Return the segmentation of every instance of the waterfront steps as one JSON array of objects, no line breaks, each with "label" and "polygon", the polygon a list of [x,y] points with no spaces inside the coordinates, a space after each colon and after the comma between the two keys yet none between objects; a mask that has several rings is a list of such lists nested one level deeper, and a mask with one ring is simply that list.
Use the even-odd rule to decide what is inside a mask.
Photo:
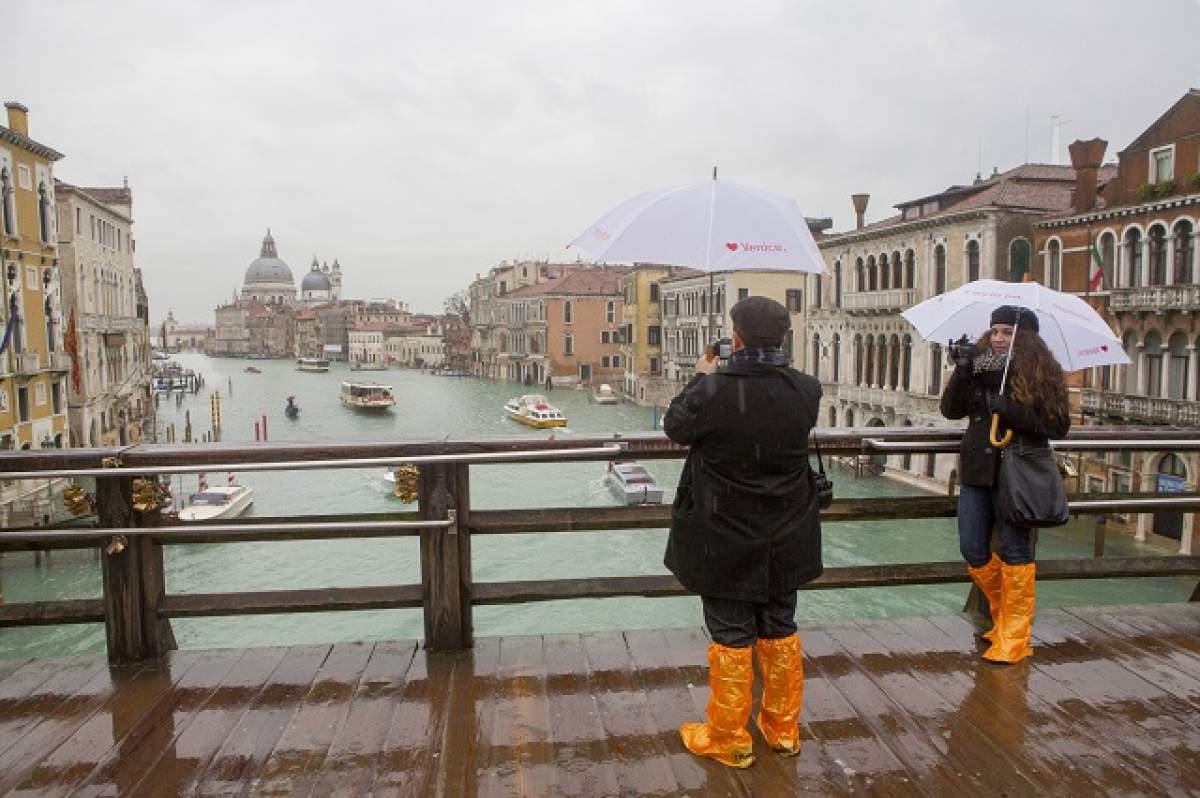
[{"label": "waterfront steps", "polygon": [[802,629],[807,677],[800,757],[778,758],[756,737],[757,764],[737,772],[684,753],[675,728],[701,716],[707,699],[704,634],[698,628],[477,639],[473,650],[433,653],[412,641],[172,652],[158,664],[109,669],[103,657],[0,662],[0,795],[154,795],[247,793],[261,795],[817,795],[1110,794],[1179,795],[1200,790],[1200,603],[1046,610],[1036,616],[1034,659],[1016,666],[996,666],[980,661],[971,622],[963,616],[809,623]]}]

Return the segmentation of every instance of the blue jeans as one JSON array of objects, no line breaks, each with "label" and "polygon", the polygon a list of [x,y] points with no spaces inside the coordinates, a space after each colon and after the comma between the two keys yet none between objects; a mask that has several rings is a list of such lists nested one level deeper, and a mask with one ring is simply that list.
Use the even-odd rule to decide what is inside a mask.
[{"label": "blue jeans", "polygon": [[1030,530],[1009,524],[999,517],[995,504],[995,492],[994,488],[963,485],[960,489],[958,504],[958,529],[961,552],[967,563],[973,567],[981,567],[991,559],[991,541],[993,525],[1000,536],[999,554],[1002,561],[1010,565],[1021,565],[1034,562],[1034,550]]}]

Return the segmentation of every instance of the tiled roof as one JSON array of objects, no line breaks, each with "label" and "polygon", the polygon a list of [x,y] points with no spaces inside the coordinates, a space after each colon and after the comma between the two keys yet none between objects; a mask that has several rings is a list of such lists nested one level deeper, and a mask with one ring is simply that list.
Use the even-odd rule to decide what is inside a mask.
[{"label": "tiled roof", "polygon": [[616,295],[620,294],[619,279],[625,272],[607,267],[606,269],[582,269],[572,271],[561,277],[552,279],[544,283],[524,287],[505,294],[504,299],[551,295],[582,296],[593,296]]}]

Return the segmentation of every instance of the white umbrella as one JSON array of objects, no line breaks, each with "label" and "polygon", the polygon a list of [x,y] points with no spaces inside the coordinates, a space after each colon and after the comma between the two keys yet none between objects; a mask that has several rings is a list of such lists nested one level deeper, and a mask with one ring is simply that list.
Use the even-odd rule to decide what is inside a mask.
[{"label": "white umbrella", "polygon": [[712,180],[634,196],[605,214],[567,246],[580,248],[598,260],[688,266],[710,271],[759,268],[793,270],[824,275],[827,270],[805,219],[794,200],[718,179],[715,168]]},{"label": "white umbrella", "polygon": [[1126,364],[1131,362],[1119,339],[1099,313],[1079,297],[1049,289],[1036,282],[1011,283],[993,280],[977,280],[918,304],[901,313],[925,340],[940,342],[955,340],[964,335],[973,340],[989,328],[991,312],[1002,305],[1021,306],[1032,311],[1038,318],[1039,334],[1065,371],[1071,371],[1113,364]]}]

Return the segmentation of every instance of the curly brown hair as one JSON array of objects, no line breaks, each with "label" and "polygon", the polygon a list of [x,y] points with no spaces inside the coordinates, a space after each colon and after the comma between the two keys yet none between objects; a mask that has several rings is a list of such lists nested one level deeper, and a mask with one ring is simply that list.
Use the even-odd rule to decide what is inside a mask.
[{"label": "curly brown hair", "polygon": [[[1042,415],[1045,420],[1053,422],[1063,422],[1069,419],[1069,407],[1068,392],[1063,369],[1038,333],[1018,327],[1010,349],[1012,356],[1009,377],[1012,398]],[[981,353],[990,352],[992,331],[988,329],[980,338],[977,344],[977,351]]]}]

